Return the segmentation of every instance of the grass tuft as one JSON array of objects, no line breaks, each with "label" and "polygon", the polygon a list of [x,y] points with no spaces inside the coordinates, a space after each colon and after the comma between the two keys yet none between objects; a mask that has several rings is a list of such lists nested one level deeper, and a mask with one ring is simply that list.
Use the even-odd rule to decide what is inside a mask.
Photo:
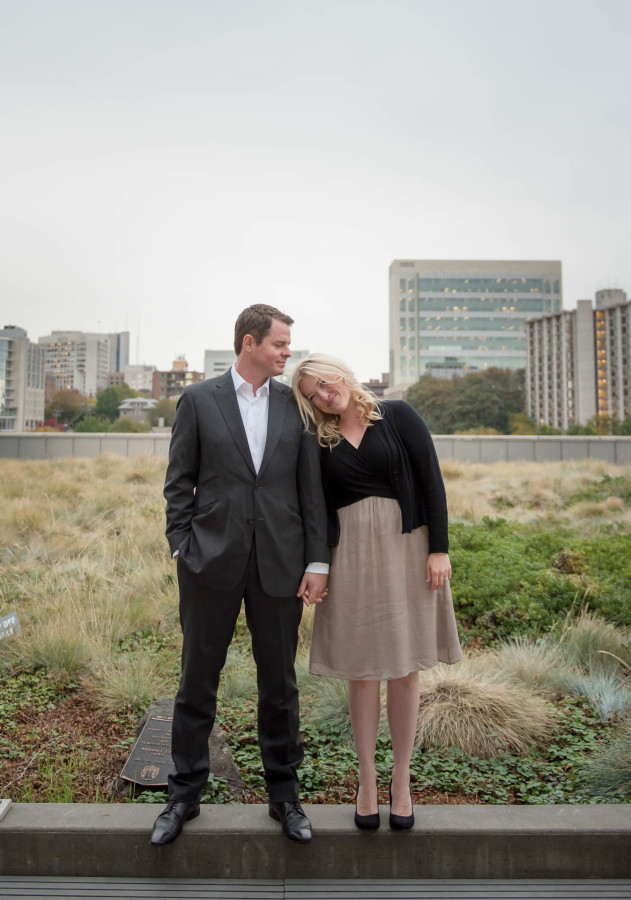
[{"label": "grass tuft", "polygon": [[314,679],[313,688],[315,699],[306,718],[320,733],[334,735],[344,743],[352,744],[353,739],[348,702],[348,691],[346,682],[339,679],[330,679],[319,678]]},{"label": "grass tuft", "polygon": [[631,720],[626,720],[620,727],[617,734],[611,743],[600,750],[599,754],[590,757],[585,763],[579,774],[579,781],[584,791],[590,796],[596,798],[604,798],[619,793],[631,798]]},{"label": "grass tuft", "polygon": [[569,664],[574,666],[584,673],[612,672],[619,671],[621,663],[631,667],[631,645],[629,635],[601,617],[584,608],[576,615],[568,615],[559,642],[559,646]]},{"label": "grass tuft", "polygon": [[631,692],[622,680],[614,673],[601,671],[593,674],[577,674],[573,680],[568,684],[568,691],[578,696],[585,696],[601,721],[606,722],[618,717],[624,716],[631,708]]},{"label": "grass tuft", "polygon": [[163,665],[158,655],[139,652],[121,654],[117,658],[103,662],[86,682],[87,691],[97,697],[105,709],[115,711],[127,707],[144,710],[159,696],[163,694],[167,688],[167,680],[163,672]]},{"label": "grass tuft", "polygon": [[490,656],[491,666],[497,670],[504,680],[525,685],[543,695],[556,695],[566,691],[573,678],[572,671],[566,662],[558,644],[546,638],[537,640],[520,636],[501,644]]},{"label": "grass tuft", "polygon": [[33,670],[44,668],[59,682],[70,682],[87,669],[93,657],[95,648],[93,642],[88,638],[70,622],[61,620],[22,635],[16,643],[16,650],[26,668]]},{"label": "grass tuft", "polygon": [[231,649],[228,653],[226,663],[222,671],[220,689],[222,698],[228,700],[252,698],[256,696],[257,688],[256,677],[251,655]]},{"label": "grass tuft", "polygon": [[516,685],[495,683],[484,678],[467,678],[439,666],[423,675],[422,681],[416,744],[423,749],[458,747],[465,753],[479,758],[490,758],[504,751],[523,754],[550,732],[553,722],[552,708],[541,698]]}]

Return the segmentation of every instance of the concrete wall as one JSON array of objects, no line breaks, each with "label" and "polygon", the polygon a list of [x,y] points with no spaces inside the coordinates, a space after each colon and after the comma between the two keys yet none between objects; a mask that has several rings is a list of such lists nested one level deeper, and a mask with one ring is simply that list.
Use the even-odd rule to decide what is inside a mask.
[{"label": "concrete wall", "polygon": [[[593,458],[620,465],[631,465],[631,437],[610,437],[508,436],[448,436],[434,436],[434,441],[440,461],[454,460],[465,463],[485,463],[522,461],[543,462]],[[0,433],[0,458],[39,459],[52,459],[62,457],[93,457],[106,453],[132,457],[144,455],[168,458],[170,434],[143,434],[11,433]]]},{"label": "concrete wall", "polygon": [[62,457],[94,457],[107,453],[131,457],[144,455],[168,457],[170,434],[78,433],[0,433],[0,457],[36,460],[51,459]]},{"label": "concrete wall", "polygon": [[454,460],[465,463],[484,463],[525,461],[530,462],[544,462],[574,460],[589,458],[599,459],[610,463],[622,465],[631,465],[631,437],[606,437],[524,436],[513,435],[509,436],[435,436],[434,441],[440,461]]}]

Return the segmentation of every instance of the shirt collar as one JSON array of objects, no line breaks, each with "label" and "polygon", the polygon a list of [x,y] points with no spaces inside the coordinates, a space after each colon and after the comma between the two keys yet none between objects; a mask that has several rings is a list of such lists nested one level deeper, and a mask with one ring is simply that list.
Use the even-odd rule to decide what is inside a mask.
[{"label": "shirt collar", "polygon": [[255,393],[251,384],[243,379],[236,369],[235,363],[233,364],[230,371],[232,376],[235,392],[242,392],[250,393],[256,396],[267,393],[269,394],[271,378],[268,378],[255,394]]}]

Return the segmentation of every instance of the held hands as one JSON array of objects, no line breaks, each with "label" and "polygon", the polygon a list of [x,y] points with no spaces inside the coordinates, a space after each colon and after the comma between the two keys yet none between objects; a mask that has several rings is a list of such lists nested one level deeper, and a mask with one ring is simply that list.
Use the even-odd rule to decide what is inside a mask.
[{"label": "held hands", "polygon": [[449,558],[448,553],[429,553],[426,569],[426,581],[430,586],[431,590],[436,590],[443,587],[446,582],[452,577],[452,569]]},{"label": "held hands", "polygon": [[296,595],[303,599],[304,604],[308,607],[313,603],[320,603],[328,593],[327,583],[328,575],[317,573],[305,572]]}]

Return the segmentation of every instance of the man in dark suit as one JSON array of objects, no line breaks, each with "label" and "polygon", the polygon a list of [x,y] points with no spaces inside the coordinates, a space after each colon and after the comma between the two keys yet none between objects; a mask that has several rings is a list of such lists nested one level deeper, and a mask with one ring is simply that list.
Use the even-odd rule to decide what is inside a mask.
[{"label": "man in dark suit", "polygon": [[215,718],[218,683],[243,599],[257,669],[259,742],[269,797],[269,812],[289,838],[304,843],[311,839],[311,825],[300,805],[297,769],[303,757],[298,718],[298,693],[294,666],[303,598],[314,603],[326,593],[329,552],[326,540],[326,513],[320,477],[319,452],[314,436],[306,433],[290,389],[272,378],[282,373],[288,358],[292,319],[273,307],[257,304],[241,312],[235,327],[236,364],[221,377],[186,387],[180,399],[173,427],[164,493],[167,501],[167,535],[173,556],[177,556],[181,624],[183,632],[182,675],[175,703],[172,734],[172,754],[176,771],[169,781],[169,804],[155,822],[151,841],[155,846],[175,841],[185,821],[198,816],[200,796],[209,776],[208,740]]}]

